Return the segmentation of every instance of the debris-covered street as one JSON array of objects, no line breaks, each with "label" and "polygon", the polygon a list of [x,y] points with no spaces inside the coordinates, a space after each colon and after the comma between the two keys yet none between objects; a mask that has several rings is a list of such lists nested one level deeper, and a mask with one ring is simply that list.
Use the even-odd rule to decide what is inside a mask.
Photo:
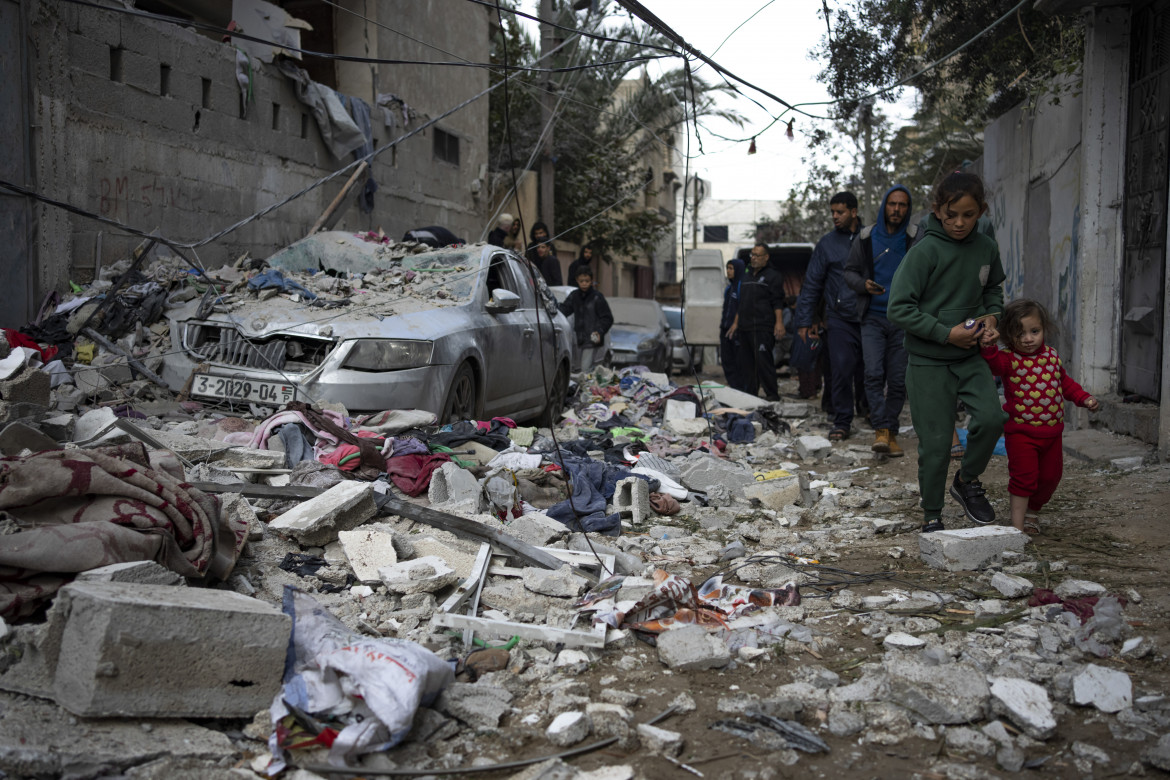
[{"label": "debris-covered street", "polygon": [[[115,296],[125,314],[83,328],[85,305],[43,320],[42,338],[73,347],[54,354],[10,331],[4,349],[0,572],[0,769],[5,777],[442,776],[456,771],[488,777],[557,778],[864,776],[978,778],[1033,770],[1054,777],[1138,776],[1170,768],[1165,507],[1166,466],[1155,466],[1140,443],[1093,430],[1067,434],[1065,480],[1035,539],[1002,525],[973,527],[952,503],[943,515],[947,531],[921,535],[912,427],[904,425],[905,458],[871,453],[868,428],[834,444],[816,400],[797,400],[795,379],[781,379],[782,401],[773,404],[724,387],[716,375],[671,378],[636,368],[576,375],[565,410],[552,429],[506,418],[438,424],[435,414],[400,409],[356,415],[336,402],[272,404],[195,400],[148,379],[176,348],[165,315],[200,291],[161,259],[148,266],[139,304]],[[984,478],[997,513],[1006,514],[1006,459],[1000,455]],[[247,280],[252,268],[230,283],[239,301],[268,294]],[[282,289],[289,306],[305,306],[297,289]],[[355,292],[370,282],[332,278]]]}]

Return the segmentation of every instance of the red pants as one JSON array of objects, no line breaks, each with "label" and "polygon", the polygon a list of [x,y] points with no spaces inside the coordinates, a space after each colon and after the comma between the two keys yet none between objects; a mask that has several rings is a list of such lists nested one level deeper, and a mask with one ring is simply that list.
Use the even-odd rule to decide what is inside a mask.
[{"label": "red pants", "polygon": [[1009,461],[1009,494],[1028,497],[1028,509],[1038,511],[1050,500],[1062,476],[1063,464],[1061,436],[1047,437],[1032,437],[1025,434],[1008,432],[1005,436],[1005,444]]}]

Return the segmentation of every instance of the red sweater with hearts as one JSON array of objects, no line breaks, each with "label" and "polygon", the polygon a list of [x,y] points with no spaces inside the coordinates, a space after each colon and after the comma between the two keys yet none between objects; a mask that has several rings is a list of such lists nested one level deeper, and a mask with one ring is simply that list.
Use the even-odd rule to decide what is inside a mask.
[{"label": "red sweater with hearts", "polygon": [[981,353],[989,364],[992,374],[1002,377],[1005,391],[1004,411],[1009,415],[1004,427],[1005,433],[1018,433],[1043,438],[1059,436],[1063,430],[1063,399],[1067,399],[1082,407],[1091,396],[1064,371],[1059,355],[1053,348],[1046,345],[1034,354],[1026,355],[992,346],[982,348]]}]

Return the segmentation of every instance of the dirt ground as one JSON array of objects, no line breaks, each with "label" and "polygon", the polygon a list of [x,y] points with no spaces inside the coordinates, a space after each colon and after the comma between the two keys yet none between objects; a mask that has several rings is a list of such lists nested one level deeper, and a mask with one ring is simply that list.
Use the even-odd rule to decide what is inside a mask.
[{"label": "dirt ground", "polygon": [[[949,756],[939,728],[933,741],[911,736],[894,745],[861,744],[860,736],[836,739],[825,730],[816,730],[832,749],[827,755],[800,754],[796,765],[782,766],[783,753],[771,753],[709,726],[731,716],[716,709],[720,699],[745,694],[770,695],[776,687],[793,681],[793,670],[814,663],[839,673],[844,684],[857,677],[861,663],[882,659],[882,643],[860,633],[860,625],[847,626],[846,616],[817,622],[815,630],[834,636],[837,645],[814,658],[811,653],[782,654],[716,671],[673,673],[658,661],[655,649],[642,644],[622,652],[610,649],[582,676],[594,700],[606,686],[637,692],[644,698],[634,709],[640,723],[659,713],[679,694],[687,691],[698,705],[694,712],[671,717],[658,725],[683,734],[687,743],[679,760],[695,773],[644,752],[629,754],[614,747],[571,759],[573,766],[587,770],[617,764],[633,765],[639,777],[668,778],[750,778],[841,777],[870,778],[955,776],[954,762],[965,764],[969,759]],[[1111,473],[1067,457],[1063,483],[1043,516],[1043,530],[1026,551],[1041,563],[1039,574],[1029,576],[1037,587],[1052,587],[1066,577],[1096,581],[1120,595],[1135,589],[1142,603],[1129,603],[1124,613],[1135,633],[1155,640],[1155,651],[1141,659],[1092,659],[1094,663],[1126,671],[1134,682],[1134,697],[1170,692],[1170,673],[1164,651],[1170,644],[1166,620],[1170,593],[1170,524],[1167,519],[1170,496],[1170,465],[1152,466],[1125,473]],[[1106,777],[1125,775],[1156,736],[1144,742],[1114,739],[1103,716],[1092,708],[1058,708],[1058,735],[1026,753],[1029,760],[1047,759],[1032,776],[1086,777],[1074,764],[1069,747],[1078,740],[1105,749],[1111,761],[1087,776]],[[901,580],[943,593],[965,588],[979,598],[999,598],[973,573],[945,573],[925,567],[918,558],[916,532],[906,532],[893,536],[880,535],[843,550],[833,566],[861,573],[887,572]],[[855,476],[855,485],[890,476],[900,484],[917,482],[914,439],[906,439],[906,457],[884,461]],[[983,480],[998,516],[1007,518],[1007,457],[996,456]],[[519,757],[550,752],[541,734],[535,731],[531,739],[509,747]],[[979,758],[969,767],[970,777],[1005,776],[992,758]],[[943,517],[949,529],[970,526],[951,499]],[[948,615],[942,629],[971,629],[973,616]],[[863,595],[878,595],[887,585],[878,583],[855,589]],[[909,500],[901,517],[920,518],[920,510]],[[633,653],[640,662],[629,672],[622,659]],[[898,560],[888,555],[892,546],[904,547],[907,553]],[[802,714],[804,724],[815,726],[822,714]],[[871,433],[854,434],[851,443],[869,443]]]}]

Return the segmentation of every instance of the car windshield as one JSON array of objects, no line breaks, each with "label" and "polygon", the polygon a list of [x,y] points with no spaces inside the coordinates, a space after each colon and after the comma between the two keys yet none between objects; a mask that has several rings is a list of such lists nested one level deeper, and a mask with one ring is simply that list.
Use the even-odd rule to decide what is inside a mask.
[{"label": "car windshield", "polygon": [[683,327],[682,322],[682,309],[662,307],[668,323],[671,329],[680,329]]},{"label": "car windshield", "polygon": [[350,233],[334,231],[311,235],[275,253],[267,261],[271,267],[293,273],[314,273],[322,270],[339,273],[363,274],[394,269],[417,274],[415,285],[430,287],[442,287],[447,290],[449,299],[465,300],[470,298],[475,288],[476,277],[481,265],[481,249],[477,247],[440,249],[414,254],[404,250],[403,246],[369,241]]},{"label": "car windshield", "polygon": [[613,298],[608,300],[615,323],[651,328],[658,328],[660,322],[659,307],[657,303],[651,300],[624,298]]}]

